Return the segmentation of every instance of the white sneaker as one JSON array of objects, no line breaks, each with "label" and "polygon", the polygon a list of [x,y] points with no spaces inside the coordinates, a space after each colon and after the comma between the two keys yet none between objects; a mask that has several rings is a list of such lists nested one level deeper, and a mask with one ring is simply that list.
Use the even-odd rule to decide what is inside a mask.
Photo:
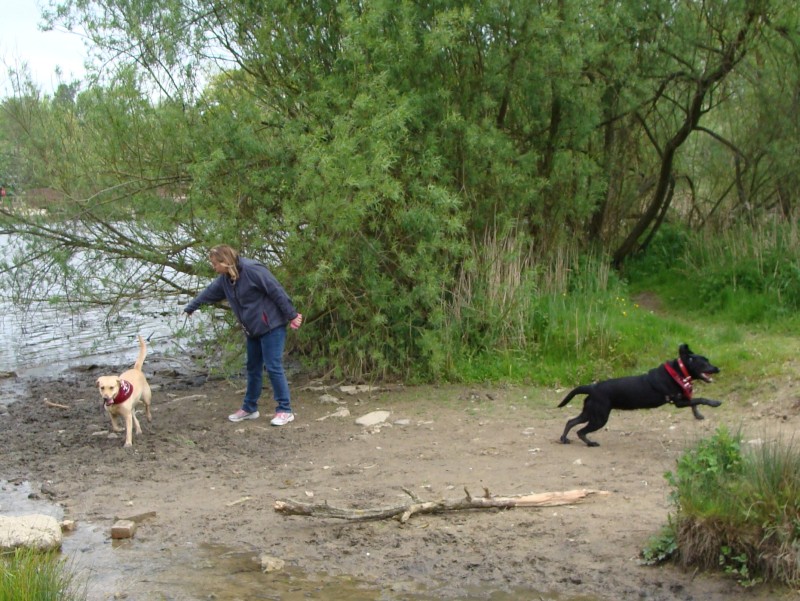
[{"label": "white sneaker", "polygon": [[277,412],[273,418],[270,423],[274,426],[282,426],[294,420],[295,418],[293,413],[283,412]]},{"label": "white sneaker", "polygon": [[260,415],[258,411],[251,412],[247,412],[241,409],[228,416],[228,418],[232,422],[239,422],[245,420],[253,419],[257,419]]}]

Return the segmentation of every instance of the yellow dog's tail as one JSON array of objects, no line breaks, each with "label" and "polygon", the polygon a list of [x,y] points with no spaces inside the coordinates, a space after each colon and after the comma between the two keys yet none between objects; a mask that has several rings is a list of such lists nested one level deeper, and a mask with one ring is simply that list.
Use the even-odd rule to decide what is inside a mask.
[{"label": "yellow dog's tail", "polygon": [[144,340],[141,335],[138,335],[139,347],[139,354],[137,359],[134,365],[134,369],[142,371],[145,358],[147,353],[147,349],[146,344]]}]

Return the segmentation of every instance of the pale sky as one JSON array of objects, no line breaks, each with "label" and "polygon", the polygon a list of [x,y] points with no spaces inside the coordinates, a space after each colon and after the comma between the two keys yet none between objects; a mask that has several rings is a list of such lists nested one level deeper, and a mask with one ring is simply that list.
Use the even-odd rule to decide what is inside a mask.
[{"label": "pale sky", "polygon": [[57,87],[58,81],[55,72],[57,66],[61,68],[63,80],[68,82],[75,78],[82,78],[84,71],[83,64],[86,54],[81,37],[75,34],[59,31],[40,32],[38,28],[41,18],[41,6],[47,6],[46,0],[0,0],[0,98],[5,97],[11,93],[11,86],[8,74],[8,66],[16,67],[22,62],[26,62],[33,79],[41,88],[43,93],[52,94]]}]

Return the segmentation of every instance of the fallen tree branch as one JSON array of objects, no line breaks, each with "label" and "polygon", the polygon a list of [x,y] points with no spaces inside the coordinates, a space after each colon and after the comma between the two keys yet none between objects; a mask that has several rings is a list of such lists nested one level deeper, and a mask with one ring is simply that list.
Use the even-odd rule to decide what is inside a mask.
[{"label": "fallen tree branch", "polygon": [[274,510],[285,515],[300,515],[323,518],[333,518],[354,521],[363,521],[396,518],[405,523],[413,514],[438,513],[449,511],[476,509],[508,509],[516,507],[544,507],[573,504],[593,495],[606,495],[611,493],[604,491],[585,489],[511,496],[492,496],[487,489],[482,497],[473,497],[465,487],[466,497],[462,499],[430,501],[423,501],[409,490],[403,489],[412,499],[411,503],[392,507],[361,509],[335,507],[326,503],[306,503],[294,500],[277,500],[274,505]]}]

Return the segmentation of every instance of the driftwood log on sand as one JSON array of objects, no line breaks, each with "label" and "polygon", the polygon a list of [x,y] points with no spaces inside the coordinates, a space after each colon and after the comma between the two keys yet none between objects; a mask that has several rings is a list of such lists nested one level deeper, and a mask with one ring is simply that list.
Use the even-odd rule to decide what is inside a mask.
[{"label": "driftwood log on sand", "polygon": [[473,497],[465,487],[466,497],[462,499],[429,501],[423,501],[408,489],[402,489],[412,498],[410,503],[391,507],[360,509],[335,507],[326,503],[307,503],[294,500],[277,500],[274,505],[275,511],[286,515],[301,515],[322,518],[333,518],[354,521],[363,521],[396,518],[405,523],[413,514],[438,513],[449,511],[485,509],[508,509],[518,507],[545,507],[574,504],[590,496],[611,494],[606,491],[583,489],[510,496],[494,496],[486,489],[483,497]]}]

